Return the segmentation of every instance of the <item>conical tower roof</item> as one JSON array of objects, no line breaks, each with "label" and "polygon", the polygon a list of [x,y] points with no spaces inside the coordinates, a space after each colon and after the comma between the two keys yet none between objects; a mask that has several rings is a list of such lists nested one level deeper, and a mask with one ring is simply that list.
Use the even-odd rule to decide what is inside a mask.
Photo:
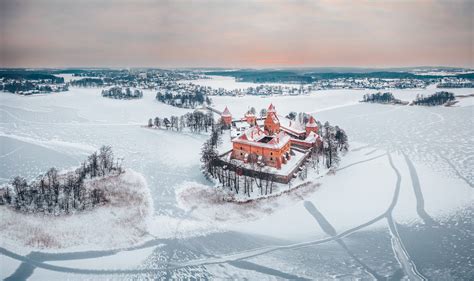
[{"label": "conical tower roof", "polygon": [[267,112],[271,112],[274,113],[276,112],[276,110],[273,104],[271,103],[268,108]]},{"label": "conical tower roof", "polygon": [[306,125],[306,127],[317,127],[317,124],[314,118],[313,117],[312,115]]},{"label": "conical tower roof", "polygon": [[222,114],[222,116],[231,116],[231,114],[228,108],[226,107],[228,106],[226,106]]}]

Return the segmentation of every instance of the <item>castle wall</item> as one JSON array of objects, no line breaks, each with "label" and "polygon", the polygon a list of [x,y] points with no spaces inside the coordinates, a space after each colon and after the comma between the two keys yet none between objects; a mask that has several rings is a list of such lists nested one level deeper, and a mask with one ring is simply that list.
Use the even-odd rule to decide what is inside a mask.
[{"label": "castle wall", "polygon": [[[279,149],[274,149],[258,146],[248,144],[244,144],[233,142],[232,158],[240,160],[245,162],[245,155],[248,154],[249,156],[254,153],[257,157],[262,155],[262,160],[265,165],[270,166],[277,168],[281,168],[282,162],[282,158],[286,152],[289,152],[291,145],[289,141],[286,145]],[[251,160],[250,158],[246,160]]]}]

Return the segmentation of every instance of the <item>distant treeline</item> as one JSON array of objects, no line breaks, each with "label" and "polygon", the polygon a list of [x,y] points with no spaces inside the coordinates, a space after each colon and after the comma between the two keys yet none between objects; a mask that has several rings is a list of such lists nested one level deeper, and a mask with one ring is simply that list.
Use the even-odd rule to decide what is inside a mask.
[{"label": "distant treeline", "polygon": [[113,153],[111,147],[107,146],[100,147],[99,152],[95,152],[84,161],[79,168],[72,172],[61,174],[54,168],[49,169],[46,173],[38,176],[36,180],[29,182],[25,179],[18,176],[13,179],[11,185],[7,186],[0,198],[0,204],[5,204],[19,211],[28,213],[63,214],[90,209],[98,205],[107,201],[107,195],[100,189],[90,186],[86,186],[88,181],[92,179],[114,175],[120,175],[123,171],[119,162],[114,159]]},{"label": "distant treeline", "polygon": [[295,72],[289,71],[267,70],[269,71],[259,70],[239,70],[235,71],[219,71],[207,72],[206,75],[228,76],[235,77],[237,81],[260,83],[285,82],[304,83],[310,83],[314,81],[313,77],[302,74],[299,74]]},{"label": "distant treeline", "polygon": [[129,88],[125,88],[125,90],[121,89],[123,88],[116,86],[107,90],[103,90],[102,92],[102,96],[117,99],[139,99],[143,97],[143,92],[137,89],[133,90],[133,91]]},{"label": "distant treeline", "polygon": [[417,97],[413,102],[412,104],[417,105],[431,106],[442,105],[455,100],[455,97],[453,93],[442,91],[443,92],[438,92],[429,96],[424,97],[423,95],[417,96]]},{"label": "distant treeline", "polygon": [[474,82],[468,81],[464,81],[462,82],[442,82],[438,84],[437,83],[437,88],[473,88],[474,86]]},{"label": "distant treeline", "polygon": [[55,76],[46,72],[40,71],[18,70],[0,70],[0,78],[8,79],[27,80],[41,80],[50,81],[53,83],[64,83],[64,78]]},{"label": "distant treeline", "polygon": [[81,79],[69,81],[71,86],[82,87],[100,87],[104,85],[104,83],[103,79],[99,78],[83,78]]},{"label": "distant treeline", "polygon": [[[413,79],[426,80],[443,78],[447,76],[439,75],[419,75],[408,72],[400,72],[382,71],[358,73],[346,72],[328,72],[324,73],[316,72],[306,72],[279,70],[238,70],[234,71],[216,71],[206,72],[207,75],[228,76],[234,77],[239,81],[247,82],[264,83],[278,82],[311,83],[318,80],[326,80],[342,78],[347,78],[362,79],[367,78],[390,79]],[[474,74],[470,73],[466,74],[459,74],[449,77],[472,79],[474,78]]]},{"label": "distant treeline", "polygon": [[20,94],[25,95],[29,95],[43,93],[57,92],[68,91],[68,85],[66,84],[37,84],[36,81],[32,82],[28,81],[20,81],[22,82],[15,81],[11,81],[6,83],[0,83],[0,91],[4,91],[7,92]]}]

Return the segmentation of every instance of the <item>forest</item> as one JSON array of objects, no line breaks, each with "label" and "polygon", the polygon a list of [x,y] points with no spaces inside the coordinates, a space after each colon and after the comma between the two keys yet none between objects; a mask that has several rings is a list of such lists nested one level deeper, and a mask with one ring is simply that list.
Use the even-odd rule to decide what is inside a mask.
[{"label": "forest", "polygon": [[[338,72],[333,71],[325,72],[306,70],[302,69],[298,70],[265,70],[243,69],[242,70],[228,71],[214,71],[206,72],[207,75],[229,76],[234,77],[239,81],[247,82],[264,83],[278,82],[283,83],[287,82],[300,83],[311,83],[320,80],[343,79],[349,78],[358,79],[368,79],[372,78],[383,79],[418,79],[422,80],[439,79],[445,76],[441,75],[421,75],[415,74],[405,71],[377,71],[355,72],[342,71]],[[452,77],[465,78],[472,78],[472,74],[458,74]]]},{"label": "forest", "polygon": [[4,188],[0,198],[0,204],[4,204],[18,211],[26,213],[41,213],[53,215],[70,214],[79,211],[89,210],[99,205],[107,202],[107,195],[100,189],[95,187],[93,188],[86,184],[91,180],[112,176],[120,175],[123,171],[119,160],[114,159],[114,155],[110,146],[102,146],[99,151],[92,154],[74,171],[63,173],[58,172],[57,168],[51,168],[44,174],[39,175],[35,180],[29,182],[24,178],[19,176],[15,177],[11,183]]},{"label": "forest", "polygon": [[64,83],[64,78],[53,75],[48,71],[35,70],[17,69],[0,69],[0,78],[6,79],[21,80],[26,80],[43,81],[58,84]]}]

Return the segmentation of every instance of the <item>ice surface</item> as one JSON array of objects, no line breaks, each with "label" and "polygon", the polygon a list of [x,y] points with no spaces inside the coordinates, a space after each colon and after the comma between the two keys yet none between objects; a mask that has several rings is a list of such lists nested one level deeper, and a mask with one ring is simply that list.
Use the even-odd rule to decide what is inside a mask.
[{"label": "ice surface", "polygon": [[[259,276],[268,278],[303,277],[310,278],[344,278],[351,276],[370,278],[368,274],[350,255],[325,233],[304,207],[304,201],[312,202],[345,242],[349,250],[381,276],[406,276],[395,258],[386,221],[382,219],[366,224],[385,212],[392,201],[397,178],[388,161],[388,152],[401,177],[398,199],[392,213],[407,252],[423,276],[435,279],[465,279],[468,274],[467,253],[461,250],[473,239],[467,223],[472,220],[473,186],[474,178],[472,98],[463,99],[459,107],[416,107],[357,103],[369,91],[355,90],[319,91],[306,96],[286,97],[212,97],[217,109],[227,106],[235,117],[243,116],[251,105],[258,111],[273,102],[279,114],[285,115],[291,111],[311,112],[317,120],[328,121],[345,129],[352,149],[343,159],[336,174],[318,179],[319,189],[306,197],[283,204],[255,220],[216,221],[202,218],[178,206],[175,191],[190,182],[212,187],[200,173],[200,148],[208,136],[142,128],[149,118],[183,114],[190,111],[167,106],[156,101],[154,92],[144,91],[144,99],[127,101],[107,99],[100,96],[101,89],[87,89],[71,88],[70,92],[27,97],[0,92],[0,182],[5,183],[17,174],[31,179],[51,166],[69,168],[78,165],[89,152],[103,145],[111,145],[117,157],[124,157],[124,165],[144,174],[149,186],[155,208],[151,232],[157,238],[142,248],[154,248],[153,253],[143,252],[147,257],[138,270],[119,274],[104,265],[104,272],[74,271],[74,263],[56,264],[70,269],[49,269],[42,264],[54,259],[69,259],[63,256],[33,256],[38,263],[30,278],[54,280],[93,277],[100,278],[155,277],[167,272],[179,276],[198,274],[207,278]],[[397,99],[411,100],[419,93],[430,94],[438,89],[431,88],[424,90],[392,90]],[[150,271],[161,266],[159,260],[168,260],[177,265],[191,260],[194,264],[183,269]],[[4,278],[12,275],[18,263],[2,252],[0,263],[9,265],[7,270],[0,270],[0,276]],[[435,261],[422,254],[421,241],[438,252],[439,258]],[[474,89],[451,89],[458,94],[472,93]],[[86,252],[80,257],[93,259],[92,253]],[[209,264],[210,254],[216,258],[216,264]],[[260,251],[261,247],[272,251]],[[114,264],[113,257],[107,263]],[[109,254],[100,252],[101,257]]]}]

